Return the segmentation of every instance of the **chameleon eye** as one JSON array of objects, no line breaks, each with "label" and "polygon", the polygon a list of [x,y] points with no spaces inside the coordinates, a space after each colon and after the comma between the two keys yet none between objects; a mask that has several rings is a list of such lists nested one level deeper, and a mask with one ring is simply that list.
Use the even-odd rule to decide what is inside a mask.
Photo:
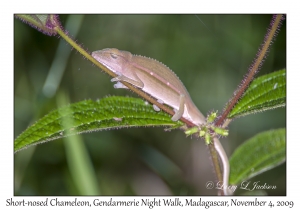
[{"label": "chameleon eye", "polygon": [[115,54],[112,53],[110,54],[113,59],[117,59],[119,57]]}]

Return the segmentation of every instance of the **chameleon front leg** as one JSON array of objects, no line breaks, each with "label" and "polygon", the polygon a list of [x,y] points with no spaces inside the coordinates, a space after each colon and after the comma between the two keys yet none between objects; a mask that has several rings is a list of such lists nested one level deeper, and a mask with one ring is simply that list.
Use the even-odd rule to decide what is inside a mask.
[{"label": "chameleon front leg", "polygon": [[[116,88],[127,88],[126,86],[119,82],[125,81],[137,87],[142,89],[144,86],[144,84],[137,75],[133,72],[132,74],[135,78],[137,80],[130,79],[132,78],[127,77],[120,73],[118,73],[118,76],[110,80],[113,82],[118,82],[113,86]],[[174,109],[175,113],[172,117],[171,119],[174,121],[178,121],[182,116],[184,112],[185,96],[184,94],[180,94],[179,99],[179,110]],[[153,106],[156,111],[158,111],[160,110],[157,106]],[[163,101],[158,100],[159,103],[163,103]]]},{"label": "chameleon front leg", "polygon": [[112,79],[111,78],[111,82],[118,82],[117,84],[114,85],[115,88],[127,88],[126,86],[120,83],[119,82],[119,81],[124,81],[129,83],[137,87],[142,89],[144,86],[144,84],[140,79],[135,73],[131,74],[135,77],[136,80],[130,79],[132,78],[127,77],[120,73],[119,72],[118,76]]},{"label": "chameleon front leg", "polygon": [[174,109],[175,113],[172,117],[172,119],[171,117],[172,121],[178,121],[182,116],[184,112],[185,99],[185,95],[184,94],[180,94],[179,101],[179,110]]}]

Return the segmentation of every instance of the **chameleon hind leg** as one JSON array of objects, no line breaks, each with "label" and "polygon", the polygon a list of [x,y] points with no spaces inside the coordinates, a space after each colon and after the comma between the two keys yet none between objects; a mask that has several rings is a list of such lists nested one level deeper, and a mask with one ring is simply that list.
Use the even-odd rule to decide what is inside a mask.
[{"label": "chameleon hind leg", "polygon": [[180,94],[179,103],[179,110],[174,109],[175,113],[172,117],[172,119],[171,117],[172,121],[178,121],[182,116],[184,112],[185,99],[185,95],[184,94]]}]

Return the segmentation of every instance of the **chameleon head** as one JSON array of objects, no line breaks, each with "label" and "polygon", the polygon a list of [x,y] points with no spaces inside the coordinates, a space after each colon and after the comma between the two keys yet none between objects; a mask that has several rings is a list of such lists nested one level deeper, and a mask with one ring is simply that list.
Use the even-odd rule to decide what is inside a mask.
[{"label": "chameleon head", "polygon": [[130,52],[124,51],[119,50],[114,48],[108,48],[101,50],[92,52],[92,57],[93,57],[99,62],[104,65],[112,71],[121,73],[123,69],[124,65],[130,61],[132,57],[132,55]]}]

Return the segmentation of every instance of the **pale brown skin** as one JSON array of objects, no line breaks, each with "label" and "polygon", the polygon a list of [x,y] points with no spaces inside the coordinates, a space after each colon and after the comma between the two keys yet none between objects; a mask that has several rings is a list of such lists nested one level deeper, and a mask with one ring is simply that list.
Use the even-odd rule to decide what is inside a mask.
[{"label": "pale brown skin", "polygon": [[163,64],[153,59],[141,56],[133,55],[129,52],[120,50],[113,48],[109,48],[98,51],[94,51],[92,55],[96,60],[104,65],[114,73],[119,75],[110,81],[117,81],[115,88],[125,88],[127,87],[118,82],[121,81],[125,81],[141,89],[160,101],[174,108],[175,113],[171,120],[176,121],[183,117],[187,119],[198,126],[205,123],[205,118],[194,104],[185,87],[173,71]]}]

